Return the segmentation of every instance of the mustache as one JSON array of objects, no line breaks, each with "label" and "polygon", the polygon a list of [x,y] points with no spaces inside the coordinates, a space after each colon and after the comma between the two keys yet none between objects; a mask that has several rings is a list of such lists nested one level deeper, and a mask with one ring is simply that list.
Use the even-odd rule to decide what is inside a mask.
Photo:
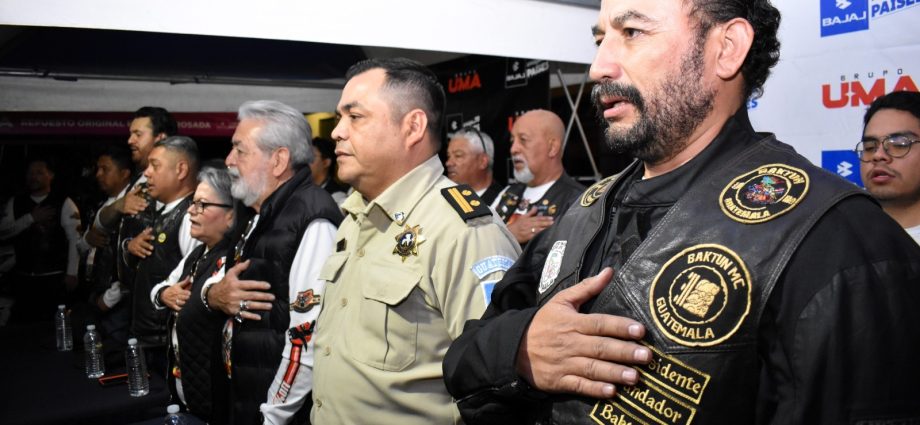
[{"label": "mustache", "polygon": [[236,179],[240,178],[240,176],[238,168],[234,167],[228,167],[227,169],[229,176],[230,174],[231,179]]},{"label": "mustache", "polygon": [[524,163],[527,164],[527,161],[523,155],[519,154],[515,155],[513,155],[512,158],[513,161],[519,161]]},{"label": "mustache", "polygon": [[632,104],[641,112],[645,111],[644,99],[636,87],[623,83],[606,80],[602,80],[593,87],[591,93],[591,98],[599,115],[603,118],[603,103],[601,99],[607,97],[619,97]]}]

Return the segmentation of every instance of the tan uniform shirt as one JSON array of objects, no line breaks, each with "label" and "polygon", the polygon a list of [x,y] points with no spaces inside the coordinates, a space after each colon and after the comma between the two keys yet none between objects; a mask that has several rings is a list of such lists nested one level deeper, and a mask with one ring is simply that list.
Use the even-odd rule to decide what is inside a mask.
[{"label": "tan uniform shirt", "polygon": [[[486,306],[486,295],[521,252],[514,238],[494,213],[465,221],[441,193],[441,189],[454,186],[444,175],[438,157],[434,156],[404,176],[373,201],[366,204],[360,193],[354,193],[342,204],[347,215],[336,236],[336,252],[329,257],[320,274],[327,282],[315,336],[314,405],[311,415],[313,424],[460,424],[459,413],[442,380],[442,360],[451,342],[461,334],[465,321],[480,317]],[[398,238],[404,244],[401,252],[396,250]]]}]

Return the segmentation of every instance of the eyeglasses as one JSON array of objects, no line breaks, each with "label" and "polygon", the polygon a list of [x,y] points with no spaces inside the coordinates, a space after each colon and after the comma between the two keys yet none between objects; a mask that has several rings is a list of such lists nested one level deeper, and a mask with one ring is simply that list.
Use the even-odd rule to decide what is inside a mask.
[{"label": "eyeglasses", "polygon": [[196,200],[198,201],[193,201],[191,205],[193,206],[196,214],[202,214],[205,208],[213,206],[218,207],[225,208],[229,209],[234,207],[231,205],[216,203],[205,202],[200,200]]},{"label": "eyeglasses", "polygon": [[893,158],[902,158],[908,154],[913,144],[920,143],[920,139],[913,139],[905,135],[893,135],[883,138],[880,143],[878,140],[863,140],[857,143],[855,150],[861,162],[871,162],[880,144],[887,155]]},{"label": "eyeglasses", "polygon": [[463,133],[468,133],[470,132],[475,133],[481,145],[483,153],[488,154],[484,141],[483,135],[479,130],[474,127],[470,126],[463,126],[458,133],[462,134]]}]

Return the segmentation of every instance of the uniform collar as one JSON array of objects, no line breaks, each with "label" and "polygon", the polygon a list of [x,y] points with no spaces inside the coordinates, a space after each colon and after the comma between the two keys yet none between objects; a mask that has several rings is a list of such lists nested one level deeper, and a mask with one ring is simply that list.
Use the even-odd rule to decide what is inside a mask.
[{"label": "uniform collar", "polygon": [[373,201],[365,202],[362,195],[356,191],[347,198],[341,207],[348,213],[354,215],[370,215],[376,208],[391,220],[396,221],[398,225],[403,225],[412,211],[421,199],[431,188],[443,173],[444,169],[437,155],[433,156],[402,177],[390,186]]}]

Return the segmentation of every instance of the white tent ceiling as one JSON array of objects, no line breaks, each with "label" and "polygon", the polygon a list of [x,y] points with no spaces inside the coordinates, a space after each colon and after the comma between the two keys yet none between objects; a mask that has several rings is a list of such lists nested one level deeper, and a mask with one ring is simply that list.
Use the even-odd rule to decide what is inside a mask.
[{"label": "white tent ceiling", "polygon": [[[426,63],[434,63],[467,54],[476,54],[541,59],[565,63],[587,64],[593,56],[590,28],[596,20],[598,0],[467,0],[462,2],[439,0],[351,0],[332,2],[286,0],[205,2],[181,0],[162,0],[155,2],[126,2],[119,0],[0,0],[0,27],[59,27],[236,37],[362,46],[368,56],[408,56]],[[227,83],[219,84],[174,84],[152,81],[118,81],[97,77],[68,81],[7,75],[0,77],[0,110],[67,110],[71,111],[132,110],[140,103],[158,104],[173,110],[192,111],[233,111],[244,99],[273,98],[286,101],[305,111],[333,110],[338,94],[337,88],[283,87]],[[123,47],[126,55],[148,53],[131,51],[131,45]],[[238,60],[246,61],[245,53]]]}]

